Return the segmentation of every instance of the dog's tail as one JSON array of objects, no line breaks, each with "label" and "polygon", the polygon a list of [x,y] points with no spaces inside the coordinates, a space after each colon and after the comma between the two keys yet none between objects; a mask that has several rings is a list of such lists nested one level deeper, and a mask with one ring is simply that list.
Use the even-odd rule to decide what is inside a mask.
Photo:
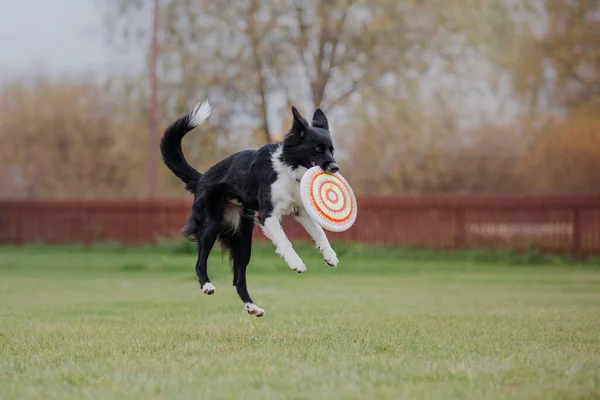
[{"label": "dog's tail", "polygon": [[181,144],[182,139],[187,133],[203,123],[210,115],[212,107],[208,101],[205,101],[196,105],[190,112],[171,123],[164,133],[160,143],[160,147],[163,160],[166,165],[179,179],[185,183],[185,189],[193,193],[202,175],[186,161],[182,151]]}]

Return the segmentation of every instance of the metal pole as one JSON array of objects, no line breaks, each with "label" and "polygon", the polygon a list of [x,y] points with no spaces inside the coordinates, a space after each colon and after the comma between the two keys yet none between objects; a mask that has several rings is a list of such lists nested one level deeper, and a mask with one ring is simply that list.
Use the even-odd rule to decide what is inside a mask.
[{"label": "metal pole", "polygon": [[150,97],[148,129],[149,128],[147,155],[147,188],[149,197],[155,197],[157,192],[158,170],[157,166],[158,160],[158,107],[157,62],[159,49],[157,36],[159,15],[159,11],[158,0],[153,0],[153,15],[152,34],[151,49],[150,72]]}]

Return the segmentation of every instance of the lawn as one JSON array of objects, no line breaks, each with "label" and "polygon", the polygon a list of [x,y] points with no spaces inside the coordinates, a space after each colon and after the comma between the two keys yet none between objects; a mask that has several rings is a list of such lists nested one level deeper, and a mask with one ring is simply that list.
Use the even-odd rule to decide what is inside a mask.
[{"label": "lawn", "polygon": [[217,290],[213,297],[202,294],[194,277],[194,255],[157,249],[78,248],[33,246],[24,248],[0,248],[0,399],[59,399],[76,398],[133,399],[158,398],[189,399],[600,399],[600,268],[588,266],[524,265],[476,262],[454,257],[415,260],[398,253],[343,247],[338,269],[328,268],[313,249],[300,249],[309,271],[301,276],[291,271],[264,245],[256,250],[249,272],[249,291],[258,305],[267,311],[261,319],[246,314],[232,284],[227,262],[217,254],[210,258],[209,272]]}]

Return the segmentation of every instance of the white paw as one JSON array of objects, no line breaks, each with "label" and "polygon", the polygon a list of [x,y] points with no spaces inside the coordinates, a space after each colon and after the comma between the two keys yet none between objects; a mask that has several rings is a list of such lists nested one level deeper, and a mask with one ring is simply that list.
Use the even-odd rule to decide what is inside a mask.
[{"label": "white paw", "polygon": [[331,247],[324,249],[322,252],[323,257],[326,263],[331,267],[335,267],[338,265],[339,261],[335,252]]},{"label": "white paw", "polygon": [[211,295],[214,294],[216,288],[215,287],[212,283],[208,282],[202,286],[202,292],[205,294]]},{"label": "white paw", "polygon": [[306,272],[306,267],[302,260],[298,259],[298,261],[294,262],[289,264],[290,269],[298,273],[302,273]]},{"label": "white paw", "polygon": [[276,253],[283,257],[289,268],[298,273],[302,273],[306,272],[306,267],[301,258],[292,250],[288,251],[284,251],[277,247]]},{"label": "white paw", "polygon": [[245,303],[245,308],[248,313],[257,317],[262,317],[265,313],[265,311],[254,304],[252,303]]}]

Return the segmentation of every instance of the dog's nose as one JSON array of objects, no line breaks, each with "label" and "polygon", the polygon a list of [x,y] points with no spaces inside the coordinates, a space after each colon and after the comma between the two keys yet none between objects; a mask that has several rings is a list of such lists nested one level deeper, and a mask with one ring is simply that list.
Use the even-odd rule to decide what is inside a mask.
[{"label": "dog's nose", "polygon": [[339,171],[339,167],[337,163],[332,163],[328,165],[327,172],[332,173],[332,174],[337,172]]}]

